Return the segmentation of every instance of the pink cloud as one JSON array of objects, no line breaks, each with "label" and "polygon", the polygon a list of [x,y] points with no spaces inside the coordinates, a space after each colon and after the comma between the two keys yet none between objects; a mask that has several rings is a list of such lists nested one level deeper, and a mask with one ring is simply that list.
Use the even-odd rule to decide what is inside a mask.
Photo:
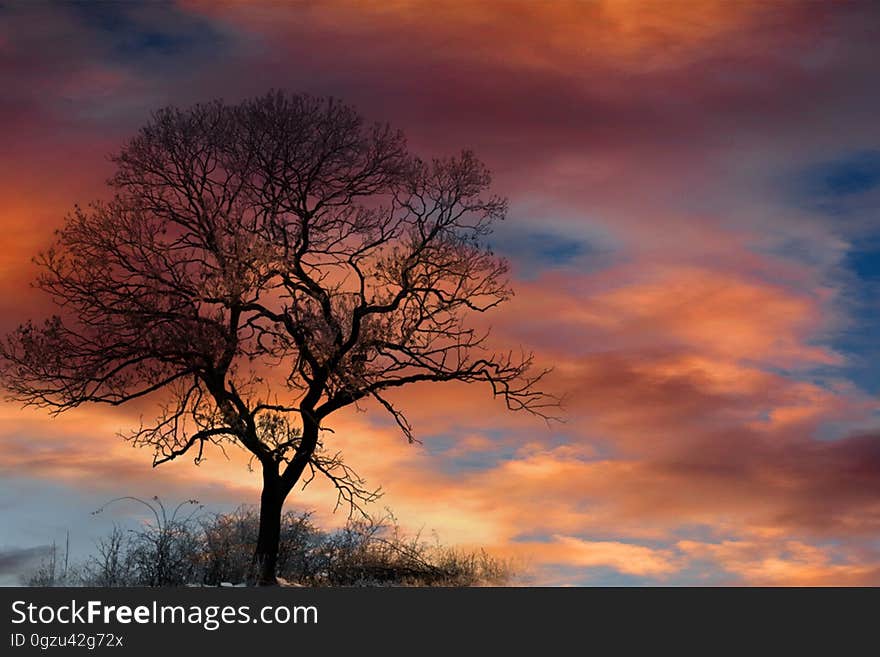
[{"label": "pink cloud", "polygon": [[[26,286],[34,273],[28,259],[46,243],[71,204],[102,195],[108,154],[142,122],[155,99],[237,98],[278,87],[341,95],[374,117],[405,127],[416,149],[429,154],[470,145],[496,170],[497,189],[512,196],[512,223],[523,232],[556,231],[587,246],[567,267],[516,283],[516,299],[487,318],[499,347],[535,349],[539,363],[556,367],[546,385],[566,398],[567,424],[551,426],[509,413],[479,390],[454,385],[403,390],[396,397],[427,444],[407,446],[378,409],[336,417],[331,444],[386,495],[376,507],[390,506],[410,529],[436,529],[444,541],[479,546],[533,562],[545,579],[554,564],[588,573],[600,569],[669,582],[695,564],[708,563],[732,583],[877,583],[879,557],[868,543],[880,527],[877,401],[833,373],[847,361],[830,340],[849,320],[839,267],[853,237],[845,227],[780,202],[773,177],[813,159],[877,140],[873,38],[864,31],[863,7],[769,6],[765,3],[675,3],[662,9],[616,2],[504,5],[506,10],[456,3],[353,6],[343,3],[290,7],[181,2],[181,6],[237,34],[235,53],[168,83],[108,61],[70,17],[46,22],[43,39],[64,41],[67,55],[0,28],[5,99],[0,105],[0,135],[9,155],[0,165],[4,242],[0,255],[0,310],[5,328],[50,308]],[[0,468],[8,473],[128,494],[130,486],[188,497],[193,486],[227,500],[255,501],[258,483],[239,454],[213,454],[201,469],[182,461],[152,471],[148,454],[131,449],[114,434],[154,410],[154,399],[128,410],[81,409],[55,421],[4,405]],[[325,511],[331,524],[332,491],[317,483],[291,501]],[[112,122],[67,111],[71,102],[80,110],[107,110]],[[601,267],[592,267],[593,245],[613,252]],[[707,540],[681,540],[695,526]]]}]

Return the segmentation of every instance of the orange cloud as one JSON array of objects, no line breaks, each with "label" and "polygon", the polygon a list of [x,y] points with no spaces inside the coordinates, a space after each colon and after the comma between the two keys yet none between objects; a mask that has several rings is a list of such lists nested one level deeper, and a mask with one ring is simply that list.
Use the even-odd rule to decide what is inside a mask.
[{"label": "orange cloud", "polygon": [[677,547],[689,558],[713,560],[726,571],[740,578],[743,583],[755,586],[876,586],[880,581],[880,562],[864,563],[852,560],[853,555],[841,563],[838,550],[823,548],[797,541],[785,540],[768,543],[750,540],[740,541],[726,541],[716,544],[708,544],[690,541],[681,541]]},{"label": "orange cloud", "polygon": [[418,2],[329,2],[295,11],[277,6],[254,7],[252,3],[240,2],[217,4],[199,0],[182,2],[184,7],[240,25],[244,24],[261,33],[294,31],[304,19],[321,31],[336,31],[356,40],[376,38],[379,34],[396,35],[399,39],[416,32],[431,50],[446,56],[455,55],[533,71],[571,71],[573,60],[584,62],[598,59],[621,67],[648,70],[670,66],[722,40],[735,31],[744,30],[768,15],[760,3],[694,2],[680,1],[665,3],[662,8],[653,3],[624,0],[608,0],[586,3],[573,0],[543,4],[505,0],[493,3],[454,0],[432,3],[430,7]]}]

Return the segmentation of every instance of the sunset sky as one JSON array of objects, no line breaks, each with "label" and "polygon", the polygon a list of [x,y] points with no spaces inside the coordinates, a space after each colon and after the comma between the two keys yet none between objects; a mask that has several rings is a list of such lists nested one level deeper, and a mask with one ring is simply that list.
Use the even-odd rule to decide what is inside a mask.
[{"label": "sunset sky", "polygon": [[[486,317],[498,345],[534,350],[539,363],[555,368],[546,387],[565,398],[564,425],[509,413],[482,388],[451,386],[407,389],[396,396],[423,443],[408,446],[387,415],[374,408],[335,417],[333,442],[366,479],[386,492],[374,510],[391,509],[407,530],[515,559],[527,583],[549,585],[880,584],[880,8],[876,3],[716,2],[394,2],[368,3],[1,3],[0,25],[0,331],[52,311],[48,300],[29,285],[36,271],[31,261],[74,205],[105,197],[110,155],[160,107],[222,98],[232,102],[276,89],[340,97],[371,118],[404,129],[412,150],[426,157],[472,148],[494,173],[493,189],[510,199],[509,216],[490,241],[511,262],[515,298]],[[213,453],[197,468],[189,458],[151,469],[151,456],[116,437],[150,409],[79,408],[59,417],[6,402],[0,405],[0,583],[10,583],[49,543],[70,538],[75,555],[85,555],[113,521],[135,524],[143,511],[123,504],[97,517],[89,513],[114,496],[160,496],[169,503],[195,497],[215,511],[257,501],[260,482],[242,455]],[[321,525],[343,523],[328,486],[317,482],[289,499],[289,508],[313,509]]]}]

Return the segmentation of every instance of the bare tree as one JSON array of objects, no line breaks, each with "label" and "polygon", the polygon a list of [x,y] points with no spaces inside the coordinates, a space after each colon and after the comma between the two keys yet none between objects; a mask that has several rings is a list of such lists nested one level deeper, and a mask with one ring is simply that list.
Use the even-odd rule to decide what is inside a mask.
[{"label": "bare tree", "polygon": [[28,322],[8,336],[2,347],[2,380],[14,399],[59,413],[87,402],[117,405],[150,395],[163,405],[156,418],[126,437],[155,451],[154,466],[190,453],[200,463],[207,445],[238,445],[249,452],[262,470],[261,520],[254,562],[258,582],[274,582],[282,505],[294,485],[321,473],[336,485],[340,501],[357,508],[377,495],[325,444],[328,416],[346,406],[372,400],[392,416],[408,441],[414,440],[411,424],[389,395],[395,388],[423,382],[483,382],[511,408],[542,415],[553,400],[535,388],[543,372],[532,373],[532,355],[489,351],[485,334],[468,325],[469,315],[485,312],[511,297],[506,264],[485,246],[484,238],[505,212],[505,200],[485,195],[491,176],[471,152],[426,163],[408,153],[403,135],[384,124],[367,125],[351,107],[334,100],[275,92],[237,105],[212,102],[187,109],[163,108],[113,159],[118,169],[109,182],[113,198],[71,212],[53,247],[36,258],[42,270],[38,283],[61,307],[60,314],[39,325]]}]

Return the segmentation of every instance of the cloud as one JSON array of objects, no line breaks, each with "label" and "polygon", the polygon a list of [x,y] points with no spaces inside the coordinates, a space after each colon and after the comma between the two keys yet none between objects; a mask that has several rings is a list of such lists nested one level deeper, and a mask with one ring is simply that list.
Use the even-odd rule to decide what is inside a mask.
[{"label": "cloud", "polygon": [[[390,506],[408,529],[436,530],[445,542],[484,547],[534,563],[543,582],[875,583],[880,559],[871,539],[880,528],[877,402],[850,374],[861,359],[852,347],[853,333],[876,334],[856,297],[850,251],[862,247],[876,209],[877,84],[876,7],[859,3],[832,6],[730,2],[648,4],[610,1],[542,3],[325,3],[293,6],[187,2],[164,8],[3,7],[0,25],[0,136],[7,155],[0,164],[3,240],[0,259],[0,329],[49,311],[50,305],[26,286],[35,273],[28,259],[48,242],[72,204],[102,196],[110,153],[160,105],[222,97],[233,100],[275,88],[333,94],[405,129],[415,150],[428,155],[472,146],[496,173],[495,189],[511,197],[511,217],[494,238],[495,247],[513,260],[515,299],[483,319],[498,347],[534,349],[538,363],[555,367],[546,386],[565,398],[566,424],[552,426],[508,412],[483,389],[453,385],[401,390],[394,398],[407,411],[424,446],[407,445],[380,408],[334,417],[331,445],[386,495],[376,507]],[[214,454],[198,469],[185,460],[152,470],[148,453],[131,449],[115,435],[155,409],[151,398],[131,409],[80,409],[55,420],[9,405],[0,409],[0,471],[94,495],[155,494],[233,502],[256,500],[259,478],[246,470],[243,454]],[[332,490],[317,483],[292,501],[322,511],[331,525]],[[871,252],[860,254],[857,276],[874,271]]]},{"label": "cloud", "polygon": [[875,554],[871,562],[865,563],[853,559],[853,555],[841,556],[839,549],[818,547],[798,541],[779,539],[765,542],[757,541],[730,541],[714,544],[683,541],[677,545],[689,558],[710,560],[740,579],[740,582],[755,586],[876,586],[880,580],[880,564]]},{"label": "cloud", "polygon": [[[588,568],[609,567],[623,574],[646,576],[662,576],[675,572],[677,569],[668,551],[654,550],[647,547],[620,542],[604,541],[587,541],[567,536],[554,536],[554,542],[560,547],[560,554],[553,559],[557,563],[561,563]],[[541,554],[542,560],[547,560],[547,556]]]},{"label": "cloud", "polygon": [[48,545],[43,545],[25,548],[12,547],[0,548],[0,582],[15,584],[25,572],[34,567],[51,553],[52,547]]}]

